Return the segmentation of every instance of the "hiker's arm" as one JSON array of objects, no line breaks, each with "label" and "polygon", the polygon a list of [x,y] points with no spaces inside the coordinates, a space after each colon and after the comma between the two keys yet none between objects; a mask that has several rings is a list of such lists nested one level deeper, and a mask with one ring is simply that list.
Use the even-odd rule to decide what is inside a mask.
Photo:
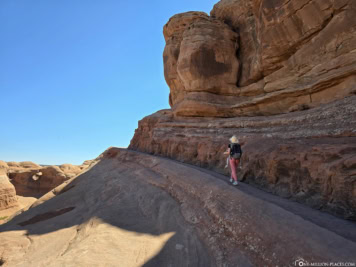
[{"label": "hiker's arm", "polygon": [[229,155],[230,153],[230,148],[228,148],[224,153],[225,155]]}]

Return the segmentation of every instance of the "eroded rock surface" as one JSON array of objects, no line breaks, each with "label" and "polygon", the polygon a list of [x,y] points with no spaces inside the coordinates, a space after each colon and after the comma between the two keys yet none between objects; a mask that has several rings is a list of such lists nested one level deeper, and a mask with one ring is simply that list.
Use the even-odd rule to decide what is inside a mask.
[{"label": "eroded rock surface", "polygon": [[56,194],[55,188],[60,188],[60,185],[64,186],[72,179],[82,172],[88,169],[91,165],[95,164],[96,160],[86,160],[82,165],[77,166],[70,164],[64,164],[57,166],[42,166],[32,162],[8,162],[0,161],[0,225],[10,219],[13,215],[26,210],[32,206],[38,199],[44,195]]},{"label": "eroded rock surface", "polygon": [[219,179],[215,173],[185,165],[169,160],[122,149],[112,148],[102,154],[98,163],[89,170],[73,179],[65,186],[57,190],[57,194],[14,218],[0,228],[2,258],[5,262],[4,266],[14,266],[24,264],[28,266],[88,266],[92,265],[117,266],[118,261],[123,266],[261,266],[267,265],[290,266],[300,257],[311,262],[355,261],[356,237],[354,224],[265,193],[244,184],[236,188]]},{"label": "eroded rock surface", "polygon": [[222,0],[214,6],[210,17],[198,12],[190,12],[173,16],[164,28],[166,43],[164,54],[165,76],[171,92],[170,103],[176,116],[222,117],[271,115],[291,112],[315,107],[356,93],[355,83],[356,79],[356,23],[354,19],[356,15],[355,1],[329,0],[324,1],[312,0],[295,1],[283,0],[270,1],[264,0]]},{"label": "eroded rock surface", "polygon": [[1,174],[0,172],[0,211],[14,207],[18,205],[15,188],[11,183],[8,178],[6,174]]},{"label": "eroded rock surface", "polygon": [[[212,16],[224,21],[233,28],[240,30],[241,42],[241,58],[244,63],[241,75],[241,86],[247,85],[278,70],[282,77],[287,78],[293,73],[302,76],[320,64],[347,54],[355,50],[355,21],[351,18],[355,15],[354,2],[345,0],[328,0],[324,1],[310,0],[295,1],[281,0],[272,1],[258,0],[243,1],[239,0],[221,0],[216,4],[211,12]],[[337,67],[343,62],[331,62]],[[322,73],[315,73],[317,78]],[[327,64],[324,71],[330,68]]]},{"label": "eroded rock surface", "polygon": [[180,118],[173,115],[171,110],[160,111],[141,120],[129,147],[128,148],[171,158],[206,168],[229,175],[228,170],[224,168],[226,163],[226,158],[223,154],[232,135],[237,135],[243,144],[242,170],[237,175],[247,183],[252,183],[266,190],[282,196],[292,198],[316,208],[328,211],[343,217],[356,220],[356,183],[355,179],[356,169],[354,162],[356,151],[356,95],[313,109],[275,116],[253,117],[244,117],[224,119],[200,118]]},{"label": "eroded rock surface", "polygon": [[90,165],[85,165],[77,166],[69,164],[65,164],[57,166],[41,166],[37,164],[30,162],[11,162],[7,163],[8,167],[6,171],[12,183],[16,189],[17,195],[28,197],[39,197],[61,184],[65,181],[69,179],[74,177],[87,168]]},{"label": "eroded rock surface", "polygon": [[[274,193],[350,219],[356,220],[356,188],[354,159],[355,155],[356,111],[356,2],[343,0],[304,0],[300,1],[278,0],[221,0],[214,7],[209,16],[198,11],[174,15],[164,27],[166,43],[164,54],[165,76],[171,92],[170,98],[171,110],[163,110],[141,120],[128,148],[168,157],[214,170],[229,175],[225,167],[226,160],[223,154],[232,135],[238,135],[244,146],[243,167],[239,174],[242,180]],[[202,76],[194,76],[194,68],[198,68],[200,73],[210,71],[210,64],[197,65],[190,57],[190,68],[179,76],[180,56],[191,55],[190,48],[206,58],[204,45],[181,45],[185,37],[187,44],[193,40],[208,42],[218,36],[224,43],[222,51],[212,51],[216,60],[223,54],[238,64],[235,72],[230,71],[237,79],[227,76],[214,76],[214,83]],[[218,26],[227,33],[222,36],[210,27],[218,21],[226,26]],[[205,86],[189,87],[191,80]],[[200,35],[209,32],[206,39]],[[227,66],[219,65],[222,72]],[[199,27],[193,27],[197,21]],[[237,44],[232,46],[237,37]]]},{"label": "eroded rock surface", "polygon": [[0,175],[5,174],[6,174],[9,167],[7,163],[3,161],[0,160]]},{"label": "eroded rock surface", "polygon": [[187,96],[191,93],[207,92],[219,94],[223,94],[231,92],[236,89],[239,71],[239,63],[236,56],[238,48],[238,34],[221,21],[210,17],[202,12],[188,12],[173,16],[164,27],[164,35],[166,42],[166,46],[163,54],[165,70],[164,72],[166,80],[171,89],[170,98],[170,104],[173,106],[179,105],[180,101],[186,101]]},{"label": "eroded rock surface", "polygon": [[[18,202],[16,196],[16,192],[14,187],[9,180],[9,179],[7,175],[7,171],[9,167],[7,163],[3,161],[0,161],[0,211],[14,207],[18,206]],[[2,217],[1,215],[0,218]],[[1,223],[1,218],[0,221]]]}]

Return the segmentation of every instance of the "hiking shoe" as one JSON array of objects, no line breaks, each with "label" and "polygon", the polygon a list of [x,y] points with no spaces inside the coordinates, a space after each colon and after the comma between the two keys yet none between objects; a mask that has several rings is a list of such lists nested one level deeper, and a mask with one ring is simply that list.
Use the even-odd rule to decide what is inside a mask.
[{"label": "hiking shoe", "polygon": [[233,179],[231,177],[229,181],[232,183],[233,181]]},{"label": "hiking shoe", "polygon": [[239,184],[238,181],[234,181],[232,184],[235,186]]}]

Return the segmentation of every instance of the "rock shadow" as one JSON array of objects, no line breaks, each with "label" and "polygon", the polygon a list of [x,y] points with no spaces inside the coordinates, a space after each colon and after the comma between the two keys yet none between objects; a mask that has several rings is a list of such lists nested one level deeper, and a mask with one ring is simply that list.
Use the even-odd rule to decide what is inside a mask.
[{"label": "rock shadow", "polygon": [[158,237],[165,234],[174,233],[167,241],[159,252],[152,258],[145,262],[143,266],[215,266],[215,261],[211,258],[209,250],[200,239],[195,228],[186,222],[180,212],[180,205],[166,192],[145,182],[143,178],[144,174],[137,170],[131,168],[123,162],[110,158],[104,158],[89,170],[79,176],[69,183],[54,197],[20,214],[5,224],[0,226],[0,232],[25,230],[28,237],[47,234],[75,226],[79,232],[83,225],[88,225],[99,220],[103,223],[140,235],[147,234]]}]

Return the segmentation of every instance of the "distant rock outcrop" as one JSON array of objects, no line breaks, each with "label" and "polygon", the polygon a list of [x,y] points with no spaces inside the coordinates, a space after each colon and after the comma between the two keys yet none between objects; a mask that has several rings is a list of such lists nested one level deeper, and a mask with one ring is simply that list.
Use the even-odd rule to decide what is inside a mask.
[{"label": "distant rock outcrop", "polygon": [[5,162],[0,160],[0,224],[5,222],[14,214],[27,209],[40,197],[68,181],[84,171],[96,162],[92,160],[85,161],[82,165],[78,166],[68,164],[64,164],[57,166],[42,166],[32,162]]},{"label": "distant rock outcrop", "polygon": [[173,16],[164,27],[166,46],[163,54],[166,80],[170,88],[170,98],[171,110],[162,110],[141,120],[129,148],[176,159],[227,174],[223,152],[227,149],[228,138],[236,133],[243,144],[242,169],[239,174],[240,179],[282,196],[287,197],[346,218],[356,220],[356,184],[355,180],[356,128],[356,10],[356,2],[340,0],[317,1],[313,0],[298,1],[278,0],[274,1],[260,0],[221,0],[214,7],[209,16],[200,12],[189,12]]},{"label": "distant rock outcrop", "polygon": [[8,166],[6,162],[2,161],[0,161],[0,211],[3,210],[14,207],[18,205],[16,196],[16,192],[14,187],[10,182],[7,176],[7,172]]},{"label": "distant rock outcrop", "polygon": [[52,189],[56,187],[65,181],[79,174],[82,170],[79,166],[69,165],[71,164],[66,164],[58,166],[40,166],[36,164],[22,163],[17,163],[19,164],[12,163],[8,170],[8,175],[14,185],[16,189],[17,194],[23,196],[31,196],[38,197],[46,193]]},{"label": "distant rock outcrop", "polygon": [[[16,190],[15,195],[27,197],[39,197],[66,181],[76,176],[90,166],[92,161],[86,161],[83,165],[77,166],[70,164],[64,164],[57,166],[41,166],[35,163],[27,161],[25,162],[8,162],[0,161],[0,175],[5,175],[7,179],[6,192],[8,193]],[[5,190],[5,178],[2,183],[0,190]],[[14,190],[9,190],[9,185],[11,188],[15,187]]]},{"label": "distant rock outcrop", "polygon": [[9,168],[8,164],[5,162],[0,160],[0,176],[1,174],[5,174],[7,173],[7,169]]},{"label": "distant rock outcrop", "polygon": [[1,174],[0,172],[0,211],[3,210],[14,207],[18,205],[15,188],[11,183],[8,178],[6,174]]}]

